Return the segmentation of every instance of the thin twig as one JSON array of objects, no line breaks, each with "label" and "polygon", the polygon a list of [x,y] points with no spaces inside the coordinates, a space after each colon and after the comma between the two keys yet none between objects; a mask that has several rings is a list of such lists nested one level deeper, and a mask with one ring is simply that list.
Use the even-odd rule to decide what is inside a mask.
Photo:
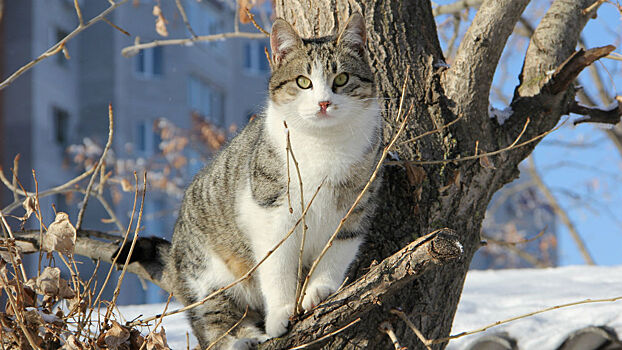
[{"label": "thin twig", "polygon": [[249,278],[268,257],[269,257],[290,237],[302,220],[302,216],[306,215],[307,212],[325,182],[325,179],[323,179],[300,217],[284,237],[258,262],[248,271],[242,276],[228,285],[220,288],[199,301],[188,305],[181,308],[164,314],[151,317],[141,320],[137,320],[126,325],[129,326],[133,326],[154,320],[158,317],[162,317],[180,313],[185,311],[202,305],[209,300],[227,290]]},{"label": "thin twig", "polygon": [[192,28],[188,20],[188,18],[184,8],[183,7],[180,0],[175,0],[176,2],[177,7],[181,15],[183,21],[189,33],[191,34],[192,38],[197,38],[196,34]]},{"label": "thin twig", "polygon": [[400,310],[394,309],[393,308],[390,312],[400,317],[420,340],[428,350],[433,350],[430,346],[430,342],[419,330],[410,320],[406,315],[405,313]]},{"label": "thin twig", "polygon": [[580,301],[557,305],[532,312],[513,317],[503,320],[495,322],[475,330],[468,331],[462,332],[457,334],[442,338],[430,340],[430,344],[438,344],[447,342],[450,340],[473,334],[483,332],[490,328],[503,324],[505,324],[516,320],[526,318],[538,314],[554,310],[578,305],[595,303],[610,302],[614,302],[622,299],[622,295],[617,297],[600,299],[587,299]]},{"label": "thin twig", "polygon": [[487,236],[482,235],[483,238],[492,243],[499,245],[507,246],[508,245],[514,245],[525,244],[533,241],[538,239],[539,238],[545,233],[547,228],[545,226],[545,228],[541,230],[538,234],[533,237],[526,239],[522,239],[517,241],[507,242],[509,241],[498,240],[494,238]]},{"label": "thin twig", "polygon": [[270,36],[270,33],[268,32],[259,25],[256,21],[253,14],[249,11],[249,9],[245,7],[245,9],[246,13],[250,20],[256,28],[260,31],[266,36]]},{"label": "thin twig", "polygon": [[407,350],[407,348],[401,346],[392,326],[388,321],[384,321],[379,326],[380,330],[387,334],[391,341],[395,349],[396,350]]},{"label": "thin twig", "polygon": [[80,24],[74,30],[35,59],[20,68],[0,84],[0,90],[5,88],[21,75],[32,68],[37,63],[60,52],[66,43],[78,34],[92,25],[98,22],[114,10],[128,1],[129,0],[120,0],[117,2],[112,2],[108,8],[92,19],[85,24]]},{"label": "thin twig", "polygon": [[345,326],[338,329],[319,338],[308,343],[298,346],[290,348],[289,350],[295,350],[304,349],[310,347],[323,341],[339,333],[357,323],[362,319],[358,318],[356,319]]},{"label": "thin twig", "polygon": [[[136,243],[138,237],[138,233],[140,229],[140,225],[142,221],[142,216],[144,207],[146,191],[147,181],[147,174],[145,171],[143,174],[143,185],[141,201],[138,217],[135,228],[134,232],[134,236],[127,256],[125,261],[114,292],[110,305],[114,306],[118,297],[122,283]],[[104,318],[104,321],[106,324],[112,311],[112,307],[108,307],[106,314]],[[136,182],[138,182],[137,178],[135,173]]]},{"label": "thin twig", "polygon": [[151,42],[135,44],[122,49],[121,54],[126,57],[130,57],[136,54],[141,50],[142,50],[159,46],[182,45],[190,45],[194,43],[201,42],[219,41],[224,39],[235,38],[262,39],[266,36],[261,33],[239,32],[237,33],[231,32],[229,33],[223,33],[208,35],[197,36],[196,38],[175,39],[161,40],[156,40]]},{"label": "thin twig", "polygon": [[210,343],[206,350],[210,350],[219,342],[225,337],[229,334],[246,318],[248,311],[248,305],[247,305],[244,313],[240,319],[232,326],[225,332],[217,338],[217,339]]},{"label": "thin twig", "polygon": [[109,128],[108,139],[100,159],[95,167],[92,175],[86,188],[86,193],[81,206],[77,219],[75,227],[78,231],[81,227],[84,215],[87,205],[92,186],[100,168],[101,168],[105,160],[106,155],[111,146],[112,142],[113,135],[114,129],[114,120],[112,106],[110,103],[108,107],[109,124]]},{"label": "thin twig", "polygon": [[[511,145],[502,149],[481,154],[452,159],[442,160],[416,161],[407,161],[411,164],[419,165],[442,164],[472,160],[478,159],[489,156],[498,154],[518,148],[522,147],[538,140],[557,130],[565,124],[568,119],[567,117],[565,120],[556,127],[550,130],[536,136],[524,142],[516,144],[516,142],[522,135],[523,131]],[[385,164],[392,165],[400,165],[404,162],[398,161],[390,161]]]},{"label": "thin twig", "polygon": [[101,20],[111,26],[113,28],[119,31],[125,35],[127,36],[131,36],[131,34],[125,30],[116,25],[106,18],[104,16]]},{"label": "thin twig", "polygon": [[19,196],[17,192],[17,180],[19,168],[19,164],[20,154],[18,154],[14,157],[13,166],[13,171],[12,169],[13,175],[12,184],[13,188],[12,192],[14,201],[19,201]]},{"label": "thin twig", "polygon": [[[302,308],[301,288],[302,284],[303,263],[303,259],[307,228],[305,214],[302,217],[302,234],[299,255],[295,299],[293,314],[296,315],[301,312]],[[291,144],[290,133],[285,120],[284,123],[286,134],[286,152],[290,155],[295,167],[298,176],[300,192],[299,196],[300,198],[301,212],[304,211],[305,206],[304,202],[303,185],[299,165],[293,151]]]},{"label": "thin twig", "polygon": [[76,12],[77,15],[79,20],[79,25],[81,26],[85,25],[84,24],[82,13],[79,5],[78,0],[74,0],[74,5]]}]

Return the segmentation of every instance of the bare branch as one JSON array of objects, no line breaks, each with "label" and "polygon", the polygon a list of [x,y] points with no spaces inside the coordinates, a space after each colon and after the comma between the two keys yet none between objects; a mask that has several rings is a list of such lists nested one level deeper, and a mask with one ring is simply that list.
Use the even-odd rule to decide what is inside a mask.
[{"label": "bare branch", "polygon": [[616,96],[617,105],[607,110],[585,106],[576,102],[571,106],[570,111],[572,113],[584,115],[584,118],[580,118],[574,121],[574,125],[587,122],[592,123],[602,123],[615,125],[621,122],[620,121],[622,116],[622,96]]},{"label": "bare branch", "polygon": [[480,6],[484,1],[482,0],[460,0],[450,4],[437,6],[433,10],[433,15],[436,16],[446,14],[453,14],[458,13],[466,9],[471,7],[476,8]]},{"label": "bare branch", "polygon": [[448,97],[455,101],[460,107],[461,111],[473,116],[485,117],[489,103],[488,99],[493,76],[507,40],[528,3],[530,0],[499,0],[483,2],[480,7],[461,43],[452,66],[447,72],[444,80],[444,84]]},{"label": "bare branch", "polygon": [[573,1],[555,0],[538,25],[531,38],[520,77],[520,84],[515,95],[520,96],[533,96],[539,93],[547,78],[546,73],[556,68],[574,52],[582,31],[592,13],[583,14],[583,10],[594,3],[594,0],[581,0]]},{"label": "bare branch", "polygon": [[198,36],[194,38],[158,40],[146,43],[138,43],[134,45],[123,48],[121,54],[126,57],[130,57],[136,55],[141,50],[142,50],[159,46],[182,45],[193,45],[194,43],[216,41],[232,38],[262,39],[266,37],[263,33],[237,32],[232,32],[228,33],[222,33],[210,35]]},{"label": "bare branch", "polygon": [[191,34],[192,38],[197,38],[196,34],[192,28],[188,20],[187,15],[184,8],[183,7],[180,0],[175,0],[176,2],[177,7],[182,17],[184,23],[189,33]]},{"label": "bare branch", "polygon": [[108,139],[101,156],[100,159],[94,168],[93,174],[90,179],[85,192],[85,196],[80,209],[75,226],[78,231],[81,227],[83,218],[94,181],[95,178],[98,174],[99,169],[101,168],[105,160],[107,153],[111,146],[114,129],[114,120],[112,106],[113,105],[109,104],[108,109],[109,124],[109,128]]},{"label": "bare branch", "polygon": [[0,90],[5,88],[21,75],[30,69],[36,64],[42,60],[52,56],[60,52],[66,43],[78,34],[101,20],[115,9],[128,1],[129,0],[121,0],[117,2],[111,2],[111,4],[108,8],[85,24],[81,24],[75,29],[60,41],[51,47],[35,59],[23,66],[6,79],[0,84]]}]

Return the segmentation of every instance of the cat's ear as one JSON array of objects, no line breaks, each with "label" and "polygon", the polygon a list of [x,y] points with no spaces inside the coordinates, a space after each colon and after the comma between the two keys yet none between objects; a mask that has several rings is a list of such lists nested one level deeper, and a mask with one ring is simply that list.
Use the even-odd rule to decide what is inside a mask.
[{"label": "cat's ear", "polygon": [[275,65],[278,65],[287,54],[296,49],[302,47],[302,41],[292,26],[286,21],[279,18],[273,23],[270,38],[270,42],[272,54],[272,60]]},{"label": "cat's ear", "polygon": [[351,15],[346,24],[345,28],[342,30],[337,39],[337,44],[342,45],[346,45],[351,47],[361,52],[365,50],[366,38],[366,30],[365,21],[363,17],[360,13],[356,12]]}]

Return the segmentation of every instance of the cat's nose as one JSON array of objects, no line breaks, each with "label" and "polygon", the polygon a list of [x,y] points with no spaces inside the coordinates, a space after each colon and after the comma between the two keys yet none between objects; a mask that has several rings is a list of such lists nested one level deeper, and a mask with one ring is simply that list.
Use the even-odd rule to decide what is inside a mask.
[{"label": "cat's nose", "polygon": [[321,109],[321,112],[326,112],[326,111],[328,107],[331,103],[330,101],[322,101],[318,103]]}]

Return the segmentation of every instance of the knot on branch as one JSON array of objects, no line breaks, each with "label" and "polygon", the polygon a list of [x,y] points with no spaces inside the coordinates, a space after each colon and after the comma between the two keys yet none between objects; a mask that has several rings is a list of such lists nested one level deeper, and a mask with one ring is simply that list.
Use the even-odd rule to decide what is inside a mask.
[{"label": "knot on branch", "polygon": [[433,260],[434,260],[438,263],[444,263],[459,258],[463,255],[464,249],[458,238],[457,234],[453,229],[445,228],[439,231],[432,239],[428,247],[428,251]]}]

